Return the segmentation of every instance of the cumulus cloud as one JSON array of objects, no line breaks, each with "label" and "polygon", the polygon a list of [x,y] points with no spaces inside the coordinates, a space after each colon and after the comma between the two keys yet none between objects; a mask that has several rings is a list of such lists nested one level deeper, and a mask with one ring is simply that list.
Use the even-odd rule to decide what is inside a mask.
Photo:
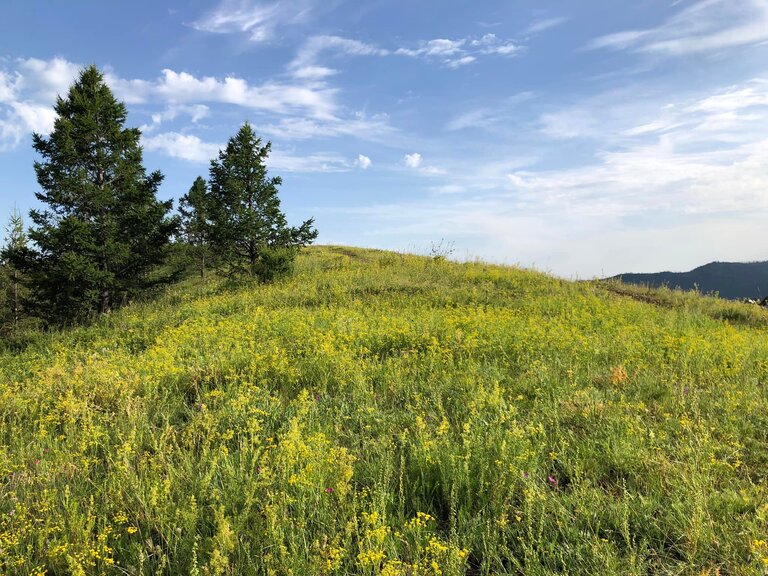
[{"label": "cumulus cloud", "polygon": [[370,167],[372,163],[371,159],[367,156],[360,154],[357,159],[356,163],[361,169],[366,170]]},{"label": "cumulus cloud", "polygon": [[441,176],[447,174],[444,169],[432,165],[427,166],[423,165],[423,156],[419,153],[414,153],[410,154],[406,154],[403,158],[403,163],[408,168],[417,171],[418,174],[426,176]]},{"label": "cumulus cloud", "polygon": [[422,163],[422,158],[421,154],[417,153],[413,153],[411,154],[406,154],[404,157],[404,163],[407,167],[415,169],[420,167]]},{"label": "cumulus cloud", "polygon": [[334,99],[336,91],[323,85],[311,85],[300,82],[290,83],[271,81],[255,85],[242,78],[232,75],[221,78],[206,76],[197,76],[184,71],[164,69],[156,80],[151,81],[140,79],[122,79],[109,69],[105,74],[105,78],[118,97],[128,103],[145,103],[151,101],[164,101],[173,105],[208,103],[230,104],[263,112],[283,114],[299,112],[318,117],[332,117],[336,107]]},{"label": "cumulus cloud", "polygon": [[59,57],[47,61],[33,58],[27,59],[19,59],[14,62],[14,70],[0,70],[0,150],[12,149],[19,144],[25,135],[35,132],[46,134],[52,130],[56,115],[52,107],[57,95],[64,95],[77,75],[80,67]]},{"label": "cumulus cloud", "polygon": [[219,150],[223,148],[223,145],[205,142],[196,136],[170,132],[149,136],[143,135],[142,144],[146,150],[157,151],[171,157],[195,163],[206,164],[218,155]]},{"label": "cumulus cloud", "polygon": [[628,49],[640,52],[670,56],[680,56],[689,54],[723,50],[740,46],[751,45],[768,41],[768,0],[746,0],[738,2],[731,0],[705,0],[691,5],[681,10],[656,28],[621,31],[596,38],[587,47],[595,49],[603,48]]}]

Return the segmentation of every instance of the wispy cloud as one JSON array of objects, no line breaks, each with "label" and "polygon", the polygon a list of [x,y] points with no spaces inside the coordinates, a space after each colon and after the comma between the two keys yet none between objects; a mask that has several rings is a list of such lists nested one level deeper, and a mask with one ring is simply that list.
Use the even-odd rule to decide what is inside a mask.
[{"label": "wispy cloud", "polygon": [[196,21],[191,26],[200,31],[215,33],[238,33],[247,34],[252,42],[262,42],[272,39],[277,28],[303,22],[307,19],[312,6],[308,0],[285,0],[270,2],[256,2],[252,0],[224,0],[215,8]]},{"label": "wispy cloud", "polygon": [[430,60],[436,60],[451,68],[455,68],[475,62],[479,56],[488,55],[513,56],[522,50],[522,46],[510,40],[502,40],[494,34],[487,34],[479,38],[463,38],[454,40],[441,38],[420,42],[416,48],[401,47],[394,51],[394,54],[417,58],[422,58]]},{"label": "wispy cloud", "polygon": [[530,36],[538,34],[559,26],[569,21],[569,17],[551,17],[553,18],[540,19],[533,22],[522,32],[522,36]]},{"label": "wispy cloud", "polygon": [[502,99],[494,101],[492,105],[467,110],[462,112],[447,122],[446,129],[450,131],[455,131],[467,129],[474,129],[493,130],[502,126],[508,126],[514,122],[514,118],[519,114],[519,109],[521,104],[534,98],[534,93],[530,91],[524,91]]},{"label": "wispy cloud", "polygon": [[[595,163],[571,169],[540,171],[513,171],[508,174],[510,188],[520,197],[541,205],[550,205],[578,212],[622,216],[660,210],[672,213],[720,213],[739,210],[768,209],[768,177],[764,168],[768,160],[768,81],[754,80],[695,98],[655,107],[655,111],[628,103],[620,96],[594,103],[582,109],[573,107],[547,116],[555,119],[545,132],[551,138],[574,137],[588,135],[599,141],[602,149],[595,154]],[[618,121],[619,117],[633,119],[633,123]],[[575,117],[570,124],[559,120]]]},{"label": "wispy cloud", "polygon": [[[145,149],[159,152],[167,156],[196,164],[207,165],[225,146],[219,143],[205,141],[195,135],[172,132],[166,132],[155,135],[142,136],[142,144]],[[274,148],[266,163],[269,169],[287,172],[316,173],[347,172],[354,164],[338,154],[328,153],[318,153],[303,155],[297,155],[278,148]]]},{"label": "wispy cloud", "polygon": [[479,38],[468,38],[452,39],[440,38],[418,42],[415,47],[386,48],[357,40],[338,36],[323,35],[310,37],[299,49],[296,56],[287,67],[293,78],[311,81],[321,81],[338,73],[336,69],[322,63],[323,57],[330,58],[344,56],[374,56],[379,57],[400,56],[441,63],[446,67],[455,69],[475,62],[481,57],[491,55],[511,57],[518,54],[524,47],[510,40],[502,40],[494,34],[487,34]]},{"label": "wispy cloud", "polygon": [[335,36],[322,35],[312,37],[306,41],[290,64],[289,69],[296,78],[315,78],[319,79],[337,73],[334,69],[318,65],[317,61],[321,55],[330,53],[335,55],[360,56],[387,56],[390,51],[357,40]]},{"label": "wispy cloud", "polygon": [[702,0],[683,9],[656,28],[623,31],[602,36],[593,40],[587,47],[595,49],[600,48],[628,49],[640,52],[672,56],[680,56],[689,54],[721,50],[760,43],[768,41],[768,0],[746,0],[735,2],[731,0]]},{"label": "wispy cloud", "polygon": [[345,116],[319,119],[300,117],[285,118],[273,123],[259,124],[259,130],[268,135],[285,140],[305,140],[317,138],[331,138],[347,136],[370,141],[381,141],[392,136],[397,131],[390,124],[388,115],[384,114],[369,115],[362,112],[358,112]]}]

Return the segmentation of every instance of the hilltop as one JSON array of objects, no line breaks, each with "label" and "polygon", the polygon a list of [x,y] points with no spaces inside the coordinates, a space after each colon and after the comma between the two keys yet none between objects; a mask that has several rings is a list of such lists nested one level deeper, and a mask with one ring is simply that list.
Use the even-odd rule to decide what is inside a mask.
[{"label": "hilltop", "polygon": [[652,287],[660,287],[665,286],[687,290],[696,290],[704,294],[718,294],[720,298],[733,299],[762,299],[768,295],[768,262],[751,262],[747,263],[733,262],[712,262],[687,272],[631,273],[622,274],[612,277],[626,283],[645,285]]},{"label": "hilltop", "polygon": [[313,247],[300,255],[294,276],[270,285],[231,285],[217,278],[185,280],[156,301],[131,305],[90,326],[38,336],[23,350],[0,352],[0,572],[16,574],[334,574],[436,575],[485,574],[761,574],[768,563],[768,390],[768,312],[755,307],[668,290],[657,291],[608,283],[575,283],[520,269],[342,247]]}]

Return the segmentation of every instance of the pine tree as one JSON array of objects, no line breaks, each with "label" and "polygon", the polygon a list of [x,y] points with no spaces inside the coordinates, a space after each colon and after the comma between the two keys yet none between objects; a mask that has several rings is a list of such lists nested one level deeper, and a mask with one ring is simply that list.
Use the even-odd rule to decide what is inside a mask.
[{"label": "pine tree", "polygon": [[20,253],[27,249],[27,237],[24,230],[23,218],[18,210],[14,209],[11,214],[6,230],[6,238],[4,247],[0,255],[0,283],[2,287],[2,312],[0,312],[0,323],[8,330],[16,330],[22,318],[23,308],[23,302],[26,292],[22,284],[21,272],[10,260],[11,254]]},{"label": "pine tree", "polygon": [[34,248],[18,259],[19,266],[28,276],[34,304],[39,315],[50,322],[65,323],[86,318],[96,311],[103,313],[130,299],[160,279],[150,280],[150,272],[165,259],[171,237],[178,225],[177,219],[167,217],[173,201],[161,202],[155,196],[163,177],[159,170],[147,175],[142,163],[141,132],[135,128],[124,128],[127,112],[125,105],[117,101],[96,67],[90,66],[81,71],[78,79],[71,87],[66,98],[58,98],[54,108],[57,114],[53,132],[47,138],[38,134],[33,135],[34,148],[43,158],[34,165],[41,191],[35,197],[48,208],[29,212],[34,226],[28,234]]},{"label": "pine tree", "polygon": [[263,145],[247,121],[234,137],[230,138],[225,150],[219,152],[219,157],[211,162],[210,178],[212,218],[211,241],[216,252],[232,273],[241,273],[266,281],[289,270],[299,248],[310,244],[317,236],[317,230],[313,228],[314,219],[307,220],[299,227],[289,227],[285,216],[280,209],[280,201],[277,194],[282,181],[279,176],[268,178],[266,160],[271,149],[270,141]]},{"label": "pine tree", "polygon": [[181,229],[184,241],[191,247],[194,258],[199,268],[201,277],[205,277],[206,263],[209,251],[210,207],[210,197],[207,184],[204,178],[198,177],[186,195],[181,198],[179,204],[179,210],[181,217]]}]

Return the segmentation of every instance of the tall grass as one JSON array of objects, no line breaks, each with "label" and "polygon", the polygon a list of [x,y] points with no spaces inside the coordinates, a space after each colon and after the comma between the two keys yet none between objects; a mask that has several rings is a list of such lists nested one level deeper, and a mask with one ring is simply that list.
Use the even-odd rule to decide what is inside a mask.
[{"label": "tall grass", "polygon": [[300,257],[295,276],[273,285],[232,288],[213,280],[178,285],[157,302],[137,305],[108,316],[97,325],[39,337],[21,353],[0,353],[0,572],[10,574],[364,574],[404,575],[514,574],[764,574],[768,563],[768,391],[768,343],[761,312],[719,313],[742,309],[712,299],[670,298],[666,305],[634,299],[602,285],[569,283],[529,271],[345,248],[319,247]]}]

